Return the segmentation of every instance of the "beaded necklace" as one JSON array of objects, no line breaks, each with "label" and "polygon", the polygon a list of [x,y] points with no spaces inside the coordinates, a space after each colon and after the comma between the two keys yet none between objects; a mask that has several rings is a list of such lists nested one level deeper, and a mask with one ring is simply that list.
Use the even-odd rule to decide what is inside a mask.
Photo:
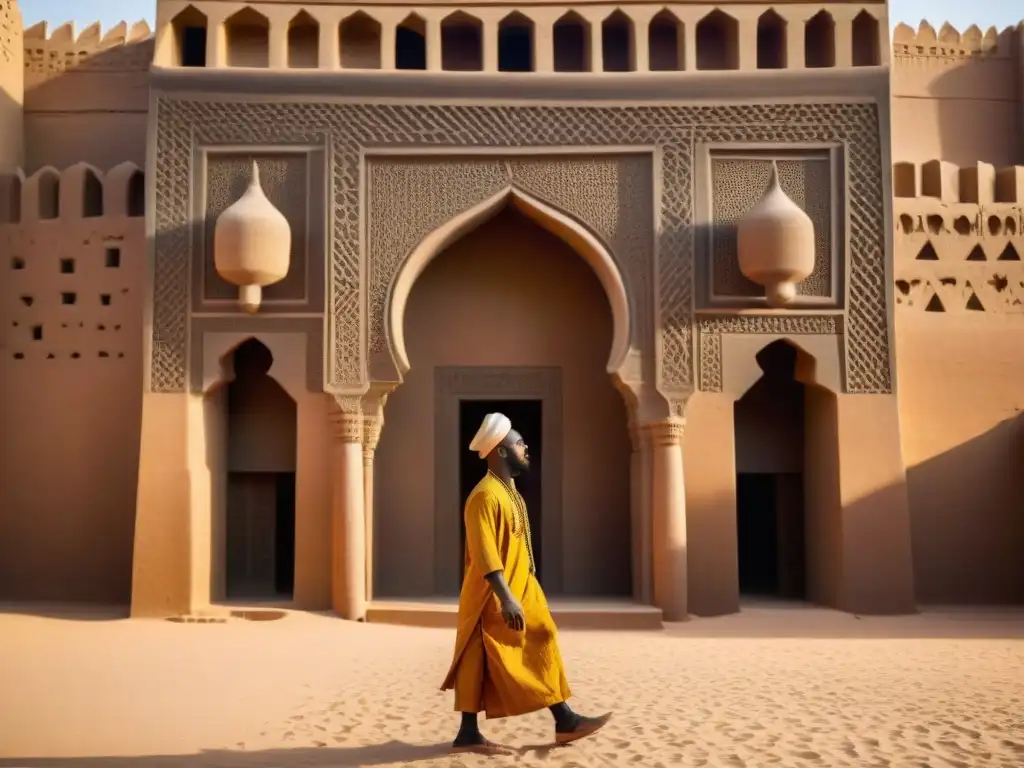
[{"label": "beaded necklace", "polygon": [[530,573],[536,574],[531,532],[525,501],[518,490],[508,484],[500,477],[492,471],[487,471],[503,486],[512,499],[516,509],[516,514],[514,518],[514,523],[518,522],[519,530],[516,532],[514,524],[513,535],[525,535],[529,561],[529,567]]}]

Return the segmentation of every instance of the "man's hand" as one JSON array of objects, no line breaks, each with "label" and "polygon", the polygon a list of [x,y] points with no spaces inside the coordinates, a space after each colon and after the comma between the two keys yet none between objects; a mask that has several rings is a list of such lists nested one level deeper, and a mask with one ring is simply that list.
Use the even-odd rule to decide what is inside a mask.
[{"label": "man's hand", "polygon": [[525,618],[520,605],[513,597],[509,596],[501,601],[501,609],[503,618],[509,628],[520,633],[525,630]]}]

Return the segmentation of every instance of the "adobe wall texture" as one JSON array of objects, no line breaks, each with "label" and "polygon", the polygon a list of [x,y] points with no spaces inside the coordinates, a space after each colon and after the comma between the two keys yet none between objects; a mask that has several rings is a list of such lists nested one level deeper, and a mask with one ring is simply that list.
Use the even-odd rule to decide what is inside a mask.
[{"label": "adobe wall texture", "polygon": [[[128,601],[140,431],[146,250],[143,218],[127,216],[129,165],[145,166],[152,61],[160,38],[144,26],[121,25],[104,34],[94,25],[78,35],[70,27],[21,29],[12,23],[13,0],[0,0],[0,138],[0,170],[25,169],[20,191],[4,186],[0,233],[4,262],[0,375],[5,434],[12,436],[0,488],[0,597]],[[892,40],[892,162],[913,162],[917,181],[911,202],[896,200],[892,224],[896,381],[912,518],[918,598],[923,602],[1024,601],[1020,580],[1012,578],[1011,564],[1024,553],[1024,530],[1018,513],[1024,487],[1019,468],[1024,460],[1024,369],[1019,351],[1024,343],[1024,278],[1018,257],[1024,257],[1023,201],[961,203],[961,191],[941,201],[922,195],[921,165],[938,159],[967,166],[980,161],[1001,167],[1024,163],[1024,28],[986,32],[924,26],[898,28]],[[705,374],[714,388],[714,341],[721,328],[712,324],[697,327],[698,339],[677,339],[680,350],[697,349],[698,360],[683,360],[678,372],[690,384]],[[31,210],[40,184],[55,172],[60,181],[57,218],[40,220]],[[105,196],[101,215],[85,217],[82,161],[94,166]],[[105,266],[111,247],[120,248],[119,267]],[[859,375],[870,384],[882,369],[865,367]],[[64,564],[58,571],[45,566],[53,559]],[[20,224],[12,221],[17,196]],[[74,272],[61,271],[70,258]]]}]

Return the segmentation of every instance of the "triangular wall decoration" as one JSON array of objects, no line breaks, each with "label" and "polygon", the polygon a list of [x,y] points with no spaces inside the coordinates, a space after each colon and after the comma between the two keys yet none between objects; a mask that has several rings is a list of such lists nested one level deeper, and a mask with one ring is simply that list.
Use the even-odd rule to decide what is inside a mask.
[{"label": "triangular wall decoration", "polygon": [[986,311],[975,291],[971,288],[968,299],[965,305],[965,310],[976,311]]},{"label": "triangular wall decoration", "polygon": [[938,260],[939,257],[931,243],[927,241],[920,250],[916,258],[918,260]]},{"label": "triangular wall decoration", "polygon": [[980,244],[976,244],[971,250],[966,259],[968,261],[986,261],[987,257]]},{"label": "triangular wall decoration", "polygon": [[944,306],[938,294],[934,294],[926,306],[924,311],[929,312],[945,312]]},{"label": "triangular wall decoration", "polygon": [[1008,243],[1000,255],[997,260],[1004,261],[1021,261],[1020,256],[1012,243]]}]

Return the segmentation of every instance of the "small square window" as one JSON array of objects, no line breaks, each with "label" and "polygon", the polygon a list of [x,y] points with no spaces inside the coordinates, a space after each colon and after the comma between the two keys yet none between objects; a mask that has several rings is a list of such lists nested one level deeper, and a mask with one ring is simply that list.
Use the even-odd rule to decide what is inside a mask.
[{"label": "small square window", "polygon": [[24,259],[17,257],[11,257],[11,268],[14,270],[24,270],[26,265]]},{"label": "small square window", "polygon": [[111,294],[100,294],[100,301],[103,306],[109,306],[111,303]]},{"label": "small square window", "polygon": [[72,305],[76,304],[77,300],[77,294],[73,292],[62,292],[61,295],[61,303],[64,305]]},{"label": "small square window", "polygon": [[68,258],[64,258],[60,260],[60,272],[63,274],[73,274],[75,271],[75,263],[74,259]]},{"label": "small square window", "polygon": [[107,247],[105,254],[105,266],[108,268],[119,268],[121,264],[121,252],[119,247]]}]

